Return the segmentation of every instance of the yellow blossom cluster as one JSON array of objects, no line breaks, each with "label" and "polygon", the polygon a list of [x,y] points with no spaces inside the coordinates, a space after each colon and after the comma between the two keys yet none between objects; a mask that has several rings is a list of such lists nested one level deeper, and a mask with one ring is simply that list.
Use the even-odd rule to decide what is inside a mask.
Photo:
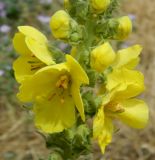
[{"label": "yellow blossom cluster", "polygon": [[[146,126],[148,119],[148,108],[145,102],[133,97],[137,96],[144,91],[145,87],[144,86],[144,78],[142,73],[134,69],[139,61],[139,56],[141,52],[142,48],[141,46],[137,45],[132,46],[128,48],[120,50],[115,54],[110,45],[106,43],[98,47],[92,51],[91,55],[95,62],[92,66],[96,70],[101,72],[110,66],[112,67],[112,72],[107,74],[107,80],[105,86],[104,94],[103,98],[102,103],[99,107],[98,111],[94,118],[93,129],[94,138],[98,140],[100,146],[103,154],[106,146],[112,141],[112,135],[115,131],[112,120],[116,119],[120,120],[130,126],[136,128],[142,128]],[[101,85],[98,91],[98,95],[103,94],[102,87]],[[109,49],[106,49],[108,45]]]}]

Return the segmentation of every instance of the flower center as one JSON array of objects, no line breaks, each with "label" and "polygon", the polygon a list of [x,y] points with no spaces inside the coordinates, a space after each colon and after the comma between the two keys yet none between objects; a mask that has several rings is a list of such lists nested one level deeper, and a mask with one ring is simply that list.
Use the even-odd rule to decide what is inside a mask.
[{"label": "flower center", "polygon": [[56,83],[56,87],[58,88],[67,89],[68,87],[69,81],[70,81],[68,76],[66,75],[62,75],[58,81]]},{"label": "flower center", "polygon": [[56,89],[54,94],[53,92],[51,96],[49,96],[48,100],[52,100],[55,96],[58,96],[60,99],[61,104],[64,104],[65,100],[65,95],[69,95],[68,91],[70,90],[68,90],[70,82],[70,77],[67,75],[61,75],[57,82],[56,83]]},{"label": "flower center", "polygon": [[106,105],[106,109],[112,112],[114,112],[117,113],[115,112],[119,113],[124,112],[124,108],[120,103],[114,102],[110,102],[110,103]]}]

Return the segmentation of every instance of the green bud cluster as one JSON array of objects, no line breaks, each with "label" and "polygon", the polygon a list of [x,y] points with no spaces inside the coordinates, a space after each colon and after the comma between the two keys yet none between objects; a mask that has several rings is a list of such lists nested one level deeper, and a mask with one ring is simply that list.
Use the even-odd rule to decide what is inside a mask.
[{"label": "green bud cluster", "polygon": [[46,143],[47,147],[52,149],[52,152],[50,156],[49,160],[59,160],[63,159],[68,160],[76,160],[79,156],[84,155],[88,155],[86,154],[90,153],[91,148],[90,147],[91,141],[90,136],[91,138],[91,130],[84,124],[80,124],[82,125],[74,126],[72,129],[68,129],[60,133],[53,134],[49,135],[48,136],[46,139]]}]

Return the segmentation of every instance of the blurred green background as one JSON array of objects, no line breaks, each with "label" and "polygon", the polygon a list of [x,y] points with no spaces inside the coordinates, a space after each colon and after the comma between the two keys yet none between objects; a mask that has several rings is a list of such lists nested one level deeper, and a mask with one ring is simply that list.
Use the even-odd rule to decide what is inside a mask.
[{"label": "blurred green background", "polygon": [[[38,160],[39,157],[46,158],[49,152],[45,147],[44,140],[37,132],[30,117],[26,111],[22,108],[20,103],[17,100],[15,96],[18,90],[18,86],[14,79],[12,67],[12,63],[17,55],[14,50],[12,44],[12,38],[15,32],[17,32],[17,26],[22,25],[31,25],[35,27],[45,34],[51,41],[52,38],[49,27],[49,20],[52,14],[63,6],[63,0],[0,0],[0,160]],[[121,8],[118,14],[125,15],[129,15],[133,22],[134,26],[134,33],[130,36],[128,40],[120,45],[121,48],[129,46],[136,43],[143,45],[144,49],[141,58],[141,62],[138,68],[145,74],[146,92],[141,96],[149,103],[150,109],[150,120],[148,126],[143,130],[135,130],[118,123],[120,131],[115,134],[112,144],[108,147],[105,155],[101,156],[97,145],[94,145],[94,160],[104,160],[102,159],[111,160],[155,160],[155,128],[154,124],[155,120],[155,108],[154,110],[155,102],[155,70],[154,72],[155,64],[155,8],[155,1],[151,0],[122,0]],[[63,43],[59,45],[63,49],[66,47]]]}]

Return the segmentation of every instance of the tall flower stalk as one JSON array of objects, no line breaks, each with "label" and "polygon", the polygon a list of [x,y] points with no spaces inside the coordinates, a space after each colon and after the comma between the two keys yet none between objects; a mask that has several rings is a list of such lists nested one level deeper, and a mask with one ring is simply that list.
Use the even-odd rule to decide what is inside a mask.
[{"label": "tall flower stalk", "polygon": [[[34,114],[34,122],[39,131],[45,138],[47,146],[52,150],[48,160],[75,160],[82,156],[86,157],[92,153],[92,141],[97,140],[103,154],[104,154],[107,145],[111,143],[113,134],[115,133],[115,127],[113,123],[115,120],[119,120],[131,127],[138,128],[142,128],[146,126],[148,121],[148,105],[142,100],[135,98],[145,90],[143,73],[135,69],[139,62],[139,58],[142,48],[140,45],[136,45],[116,51],[112,46],[112,41],[123,41],[128,37],[132,30],[132,22],[128,16],[114,18],[112,14],[118,5],[118,0],[64,0],[64,10],[57,11],[51,18],[50,23],[51,31],[56,40],[60,40],[71,46],[71,50],[69,54],[64,53],[53,45],[40,31],[30,26],[18,26],[19,32],[15,34],[13,41],[14,47],[19,54],[19,58],[13,64],[16,79],[20,86],[17,96],[22,103]],[[94,122],[92,124],[88,123],[90,119]]]}]

